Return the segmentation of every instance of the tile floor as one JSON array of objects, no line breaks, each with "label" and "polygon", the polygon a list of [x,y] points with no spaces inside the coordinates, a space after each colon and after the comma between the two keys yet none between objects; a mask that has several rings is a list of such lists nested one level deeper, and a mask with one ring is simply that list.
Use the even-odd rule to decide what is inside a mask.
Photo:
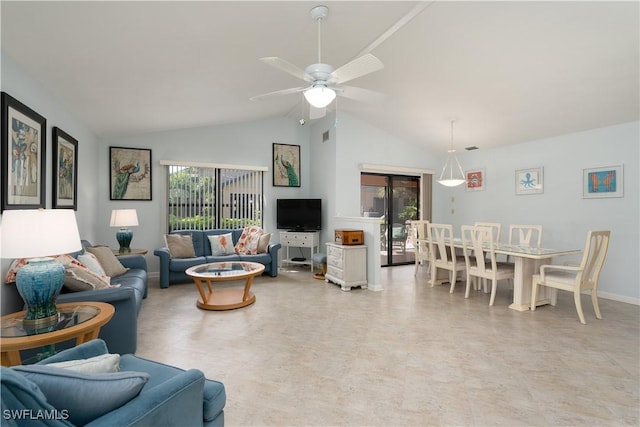
[{"label": "tile floor", "polygon": [[[543,306],[535,312],[517,312],[507,308],[512,295],[507,285],[499,286],[495,307],[488,307],[488,295],[479,291],[465,301],[463,283],[450,295],[447,286],[429,287],[425,268],[414,278],[412,265],[383,269],[384,292],[356,289],[345,293],[337,286],[313,279],[308,270],[282,269],[277,278],[257,277],[252,288],[257,298],[256,304],[236,311],[208,312],[195,308],[197,293],[193,284],[178,284],[161,291],[157,279],[150,280],[150,292],[140,314],[138,355],[181,367],[201,369],[208,377],[225,383],[228,398],[225,410],[226,426],[612,426],[640,425],[640,306],[600,299],[604,321],[596,320],[588,296],[582,296],[588,325],[579,324],[571,295],[560,294],[557,307]],[[239,282],[221,285],[238,286]]]}]

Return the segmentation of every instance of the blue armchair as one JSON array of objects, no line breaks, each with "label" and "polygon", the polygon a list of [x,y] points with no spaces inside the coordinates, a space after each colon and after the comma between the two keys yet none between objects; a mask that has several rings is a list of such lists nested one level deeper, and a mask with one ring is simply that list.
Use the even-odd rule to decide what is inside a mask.
[{"label": "blue armchair", "polygon": [[[120,357],[120,370],[138,372],[142,376],[149,378],[139,394],[124,404],[88,422],[85,426],[157,426],[161,425],[190,426],[202,425],[207,426],[224,426],[225,386],[219,382],[205,379],[204,374],[196,369],[184,370],[127,354]],[[64,408],[55,408],[48,403],[45,395],[41,389],[18,369],[0,367],[0,374],[3,425],[56,426],[74,426],[68,420],[74,417],[66,415],[70,408],[82,406],[83,402],[71,402],[65,395]],[[45,366],[50,363],[94,357],[108,352],[104,341],[97,339],[59,353],[31,367]],[[41,414],[59,414],[58,419],[33,419],[39,410]],[[85,395],[86,403],[91,404],[91,399],[99,400],[101,395]],[[61,390],[55,391],[59,393],[65,393]],[[99,385],[103,390],[105,385]]]}]

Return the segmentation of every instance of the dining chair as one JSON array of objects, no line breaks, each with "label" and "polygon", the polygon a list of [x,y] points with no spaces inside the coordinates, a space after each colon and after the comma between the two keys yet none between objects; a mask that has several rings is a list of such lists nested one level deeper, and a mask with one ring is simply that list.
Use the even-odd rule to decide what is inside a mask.
[{"label": "dining chair", "polygon": [[475,222],[474,225],[476,227],[483,227],[488,228],[492,231],[493,239],[494,243],[499,243],[501,240],[501,224],[499,223],[481,222]]},{"label": "dining chair", "polygon": [[586,242],[581,262],[578,266],[558,265],[541,265],[539,274],[532,275],[531,311],[536,311],[537,290],[539,286],[552,287],[551,305],[555,307],[557,300],[557,289],[573,292],[576,309],[580,322],[586,324],[581,302],[581,291],[590,290],[595,313],[597,319],[602,319],[597,298],[597,290],[600,273],[605,260],[610,238],[610,230],[603,231],[589,231]]},{"label": "dining chair", "polygon": [[416,276],[420,265],[429,263],[428,231],[429,220],[412,220],[410,223],[410,236],[414,248],[415,256],[415,267],[414,276]]},{"label": "dining chair", "polygon": [[515,225],[511,224],[509,228],[509,237],[508,244],[526,247],[540,248],[542,239],[542,225]]},{"label": "dining chair", "polygon": [[453,293],[457,278],[457,274],[464,271],[465,267],[465,261],[463,256],[457,256],[454,245],[453,234],[453,226],[450,224],[436,224],[430,223],[428,226],[428,234],[431,272],[430,277],[431,288],[435,285],[437,274],[437,269],[443,269],[449,272],[450,293]]},{"label": "dining chair", "polygon": [[466,283],[465,298],[469,298],[471,282],[473,277],[482,279],[483,281],[492,280],[490,301],[488,305],[493,306],[496,294],[498,280],[509,279],[514,279],[514,266],[511,264],[497,261],[494,244],[494,235],[489,227],[469,226],[462,226],[462,239],[467,277]]}]

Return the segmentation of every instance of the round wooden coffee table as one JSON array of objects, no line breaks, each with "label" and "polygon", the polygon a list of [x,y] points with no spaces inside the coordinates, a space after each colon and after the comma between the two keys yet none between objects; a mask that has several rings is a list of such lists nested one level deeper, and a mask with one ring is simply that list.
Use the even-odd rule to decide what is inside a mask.
[{"label": "round wooden coffee table", "polygon": [[[206,310],[228,310],[235,309],[247,306],[255,302],[255,296],[250,290],[253,278],[263,272],[265,268],[263,264],[251,262],[218,262],[199,265],[190,268],[186,270],[186,274],[193,279],[199,292],[200,296],[196,304],[198,308]],[[244,289],[219,289],[214,291],[212,286],[213,282],[240,280],[245,280],[245,284]]]},{"label": "round wooden coffee table", "polygon": [[115,311],[111,304],[99,302],[75,302],[57,304],[59,314],[57,324],[45,330],[29,330],[25,328],[22,322],[24,311],[14,313],[4,316],[0,319],[1,329],[0,345],[1,353],[1,363],[4,367],[22,364],[20,350],[46,346],[66,341],[75,338],[78,345],[98,337],[101,327],[111,319]]}]

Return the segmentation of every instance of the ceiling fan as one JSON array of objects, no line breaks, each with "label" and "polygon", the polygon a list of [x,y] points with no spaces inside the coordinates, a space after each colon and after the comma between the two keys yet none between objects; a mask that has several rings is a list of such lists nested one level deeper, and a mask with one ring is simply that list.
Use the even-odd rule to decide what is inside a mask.
[{"label": "ceiling fan", "polygon": [[311,17],[318,23],[318,62],[310,65],[303,70],[295,65],[279,57],[265,57],[259,59],[265,63],[308,82],[309,85],[275,91],[252,97],[251,100],[261,100],[269,97],[287,95],[302,92],[305,98],[310,105],[309,119],[320,118],[325,115],[327,106],[335,99],[336,95],[355,100],[372,103],[379,102],[383,99],[384,95],[374,91],[357,87],[342,85],[344,83],[381,69],[385,67],[380,60],[370,53],[366,53],[335,69],[331,65],[323,63],[321,57],[321,24],[328,14],[329,8],[321,5],[313,8],[310,12]]}]

